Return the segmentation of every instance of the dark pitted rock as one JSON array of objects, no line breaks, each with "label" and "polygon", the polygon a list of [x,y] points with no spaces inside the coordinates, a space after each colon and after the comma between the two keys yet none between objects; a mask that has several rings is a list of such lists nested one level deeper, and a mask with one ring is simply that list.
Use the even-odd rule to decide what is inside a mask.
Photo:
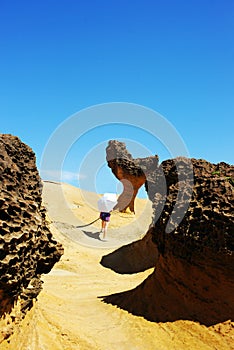
[{"label": "dark pitted rock", "polygon": [[10,311],[15,301],[20,297],[22,301],[22,310],[25,312],[32,306],[32,301],[38,294],[41,288],[40,274],[44,273],[48,273],[59,259],[63,253],[63,249],[61,245],[54,240],[47,226],[45,210],[42,205],[42,184],[36,167],[35,156],[30,147],[20,141],[19,138],[9,135],[0,135],[0,314]]},{"label": "dark pitted rock", "polygon": [[[104,298],[105,301],[119,306],[134,314],[143,316],[149,320],[165,322],[183,319],[198,321],[206,325],[211,325],[234,318],[234,251],[234,219],[233,212],[234,196],[233,192],[234,180],[234,167],[223,162],[217,164],[213,164],[201,159],[191,159],[179,157],[174,159],[166,160],[159,165],[154,163],[150,160],[145,182],[145,186],[154,209],[153,221],[150,230],[153,241],[157,246],[159,255],[153,274],[146,279],[142,284],[131,291],[115,294]],[[112,171],[117,174],[118,162],[113,162]],[[189,205],[186,212],[180,210],[185,205]],[[119,149],[124,150],[123,146],[118,143]],[[135,164],[129,153],[128,158]],[[127,166],[123,169],[127,174]],[[177,209],[174,208],[177,202]]]},{"label": "dark pitted rock", "polygon": [[[199,254],[203,255],[205,249],[211,249],[213,253],[222,253],[230,255],[234,249],[234,219],[232,213],[233,203],[233,191],[234,167],[223,162],[215,165],[204,160],[191,159],[193,170],[193,179],[190,183],[186,182],[186,187],[192,189],[192,195],[189,207],[184,216],[180,225],[173,229],[173,222],[171,225],[171,231],[169,235],[165,233],[169,218],[173,212],[179,186],[184,186],[183,177],[179,182],[178,177],[178,171],[187,172],[186,162],[181,163],[181,157],[179,163],[177,158],[177,169],[173,160],[169,160],[162,162],[161,167],[165,176],[167,187],[167,193],[164,208],[159,218],[155,224],[155,232],[153,238],[159,249],[162,254],[169,249],[172,250],[174,255],[182,258],[191,259]],[[162,194],[160,186],[156,186],[154,197],[154,216],[157,213],[158,203],[155,195],[158,193],[163,196],[165,195],[164,190]],[[176,171],[181,164],[181,170]]]}]

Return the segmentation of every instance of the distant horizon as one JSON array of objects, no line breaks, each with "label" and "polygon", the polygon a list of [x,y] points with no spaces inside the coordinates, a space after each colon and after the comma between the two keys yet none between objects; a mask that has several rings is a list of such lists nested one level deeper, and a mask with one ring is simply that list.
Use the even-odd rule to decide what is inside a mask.
[{"label": "distant horizon", "polygon": [[[105,173],[105,188],[98,186],[99,190],[90,189],[88,185],[82,186],[79,182],[79,176],[75,178],[77,174],[65,170],[58,173],[53,173],[50,177],[49,173],[46,178],[42,178],[43,181],[49,182],[62,183],[67,184],[88,192],[100,194],[109,193],[115,193],[119,196],[121,194],[123,189],[122,185],[112,172],[108,166],[106,161],[102,167],[105,172],[109,172],[108,177]],[[145,199],[149,197],[145,189],[144,185],[142,185],[137,194],[137,198]],[[160,159],[159,156],[159,165],[166,160],[173,158]],[[209,162],[209,160],[202,158],[194,158],[199,159]],[[212,164],[218,164],[224,162],[222,161]],[[150,155],[146,155],[149,156],[155,156],[152,154]],[[106,145],[107,147],[108,142],[107,140]],[[137,158],[142,158],[136,156]],[[105,156],[105,152],[103,155]],[[128,148],[127,149],[129,152]]]},{"label": "distant horizon", "polygon": [[[59,184],[62,184],[69,185],[78,189],[82,191],[93,193],[95,193],[93,192],[88,190],[80,188],[80,187],[75,184],[69,183],[71,182],[61,181],[49,180],[41,179],[42,181],[43,182]],[[147,193],[145,189],[143,184],[142,186],[139,190],[137,196],[137,198],[142,199],[149,199],[147,195]],[[97,195],[104,195],[106,193],[114,193],[119,197],[122,192],[111,192],[105,191],[107,192],[97,193],[95,192]],[[146,193],[145,194],[141,194],[142,190]]]}]

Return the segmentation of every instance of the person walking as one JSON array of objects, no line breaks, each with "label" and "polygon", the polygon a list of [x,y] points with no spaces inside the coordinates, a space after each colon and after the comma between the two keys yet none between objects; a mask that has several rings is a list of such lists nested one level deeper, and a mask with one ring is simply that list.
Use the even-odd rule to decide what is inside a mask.
[{"label": "person walking", "polygon": [[107,232],[107,228],[110,221],[110,217],[111,215],[110,213],[114,208],[117,203],[117,198],[116,194],[112,193],[105,193],[98,201],[98,208],[100,213],[101,225],[101,233],[103,233],[103,239],[105,239]]},{"label": "person walking", "polygon": [[111,212],[102,212],[100,213],[101,225],[101,233],[103,233],[103,239],[105,239],[107,232],[108,222],[109,224],[111,214],[109,213]]}]

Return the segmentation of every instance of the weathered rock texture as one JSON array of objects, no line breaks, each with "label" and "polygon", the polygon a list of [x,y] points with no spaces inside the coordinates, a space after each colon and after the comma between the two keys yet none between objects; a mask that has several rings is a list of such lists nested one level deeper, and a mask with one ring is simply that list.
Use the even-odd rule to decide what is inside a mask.
[{"label": "weathered rock texture", "polygon": [[21,298],[21,310],[24,312],[32,306],[32,301],[38,294],[41,288],[40,274],[48,273],[63,253],[63,249],[61,245],[54,240],[47,226],[45,217],[46,213],[42,206],[42,200],[41,193],[42,187],[40,178],[35,163],[35,155],[31,149],[16,137],[9,135],[0,135],[0,314],[9,313],[17,300]]},{"label": "weathered rock texture", "polygon": [[123,193],[119,196],[117,206],[113,209],[118,209],[123,212],[127,211],[128,209],[132,212],[135,212],[134,205],[134,201],[140,187],[145,183],[147,175],[150,171],[150,168],[155,168],[158,163],[158,157],[156,156],[154,157],[133,159],[130,153],[128,152],[124,143],[116,141],[110,141],[106,150],[106,157],[108,165],[111,169],[114,174],[117,178],[122,183],[123,187]]},{"label": "weathered rock texture", "polygon": [[[153,241],[157,246],[159,253],[159,258],[154,272],[144,283],[131,291],[106,297],[106,301],[117,305],[137,315],[141,315],[152,321],[173,321],[179,319],[188,319],[210,325],[234,318],[234,252],[234,230],[233,203],[234,167],[222,162],[216,165],[203,160],[180,158],[165,161],[153,169],[146,180],[146,187],[154,208],[154,219],[150,230]],[[185,204],[189,204],[188,209],[185,214],[180,209]],[[177,200],[178,188],[183,190]],[[176,198],[178,203],[178,210],[175,210]],[[192,195],[190,203],[188,202],[190,191]],[[176,227],[176,220],[181,223]],[[191,174],[191,163],[193,174]]]}]

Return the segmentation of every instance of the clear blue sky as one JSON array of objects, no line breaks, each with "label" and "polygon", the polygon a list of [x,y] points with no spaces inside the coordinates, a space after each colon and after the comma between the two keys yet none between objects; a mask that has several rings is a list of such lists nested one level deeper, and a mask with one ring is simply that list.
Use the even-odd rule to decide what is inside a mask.
[{"label": "clear blue sky", "polygon": [[[215,163],[223,161],[233,164],[234,71],[234,0],[188,0],[97,1],[53,0],[31,1],[1,0],[0,5],[0,122],[0,132],[15,134],[34,149],[38,166],[47,141],[56,128],[65,120],[78,111],[93,105],[111,102],[127,102],[139,104],[157,111],[173,124],[183,139],[191,157],[203,158]],[[79,148],[87,151],[94,145],[95,136],[89,135],[84,146],[71,149],[68,157],[64,164],[64,172],[76,172],[83,157],[79,156]],[[109,135],[124,139],[129,134],[117,126],[116,133]],[[149,149],[163,159],[167,156],[158,149],[154,149],[149,136]],[[146,146],[148,135],[143,139]],[[104,173],[100,177],[102,182],[105,177]],[[140,133],[136,138],[139,143]],[[97,143],[103,142],[99,137]]]}]

